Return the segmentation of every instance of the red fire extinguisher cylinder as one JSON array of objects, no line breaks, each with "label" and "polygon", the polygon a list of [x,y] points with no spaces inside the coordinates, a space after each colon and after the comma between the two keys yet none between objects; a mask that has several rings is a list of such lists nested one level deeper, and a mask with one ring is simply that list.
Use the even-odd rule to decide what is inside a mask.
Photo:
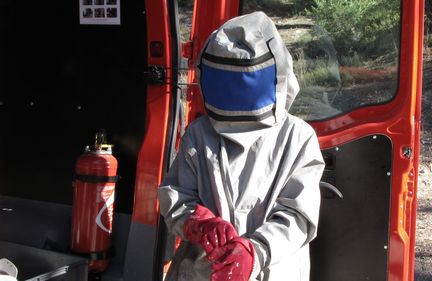
[{"label": "red fire extinguisher cylinder", "polygon": [[101,272],[105,270],[109,263],[111,248],[111,239],[115,190],[115,184],[118,179],[117,172],[118,163],[116,159],[112,154],[110,145],[97,144],[94,149],[87,148],[83,154],[78,157],[75,167],[75,175],[73,185],[73,209],[71,235],[71,250],[76,253],[85,256],[89,259],[89,272]]}]

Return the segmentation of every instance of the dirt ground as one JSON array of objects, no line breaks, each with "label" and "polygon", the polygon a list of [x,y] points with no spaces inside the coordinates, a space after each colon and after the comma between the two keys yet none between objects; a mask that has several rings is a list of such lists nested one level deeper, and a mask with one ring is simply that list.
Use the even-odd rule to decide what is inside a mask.
[{"label": "dirt ground", "polygon": [[421,158],[419,170],[418,189],[417,229],[416,242],[416,264],[415,281],[432,281],[432,235],[430,234],[432,230],[432,57],[425,52],[424,72],[423,81],[422,112],[422,120],[423,124],[421,140]]}]

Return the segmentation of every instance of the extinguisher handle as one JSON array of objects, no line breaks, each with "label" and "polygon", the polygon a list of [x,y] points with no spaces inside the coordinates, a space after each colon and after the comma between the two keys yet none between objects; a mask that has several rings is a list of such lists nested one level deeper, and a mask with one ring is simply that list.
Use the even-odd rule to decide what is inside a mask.
[{"label": "extinguisher handle", "polygon": [[98,129],[100,130],[96,133],[95,140],[95,148],[99,148],[104,144],[106,144],[106,133],[105,129]]}]

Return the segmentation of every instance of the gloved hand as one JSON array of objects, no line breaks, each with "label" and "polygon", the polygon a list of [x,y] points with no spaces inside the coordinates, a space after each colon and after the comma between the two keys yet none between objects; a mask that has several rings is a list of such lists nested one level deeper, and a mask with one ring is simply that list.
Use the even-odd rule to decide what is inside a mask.
[{"label": "gloved hand", "polygon": [[208,222],[211,219],[216,217],[210,210],[205,207],[201,205],[197,204],[194,211],[186,220],[183,227],[183,231],[185,236],[191,243],[196,244],[200,244],[203,237],[203,234],[201,230],[201,226],[204,222]]},{"label": "gloved hand", "polygon": [[228,222],[219,217],[217,217],[209,210],[203,206],[197,204],[195,210],[185,222],[184,227],[184,233],[186,238],[192,243],[201,245],[206,252],[208,254],[216,248],[224,246],[229,241],[233,238],[238,236],[237,232],[233,226]]},{"label": "gloved hand", "polygon": [[236,237],[230,241],[227,245],[216,249],[207,256],[208,260],[213,263],[212,268],[211,281],[224,281],[228,280],[237,281],[248,281],[252,273],[254,263],[255,251],[253,245],[250,240],[242,237]]},{"label": "gloved hand", "polygon": [[210,254],[214,249],[225,246],[229,241],[238,236],[237,232],[233,226],[228,222],[219,217],[208,220],[207,222],[203,222],[201,226],[202,233],[204,234],[202,239],[201,244],[207,254]]}]

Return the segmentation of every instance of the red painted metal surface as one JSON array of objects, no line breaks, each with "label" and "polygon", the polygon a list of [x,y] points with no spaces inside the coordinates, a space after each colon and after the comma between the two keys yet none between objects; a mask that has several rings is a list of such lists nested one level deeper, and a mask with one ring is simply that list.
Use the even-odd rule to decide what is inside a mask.
[{"label": "red painted metal surface", "polygon": [[[108,252],[111,247],[111,236],[113,215],[115,184],[114,182],[101,182],[93,183],[76,179],[73,184],[73,191],[74,195],[71,237],[71,247],[72,251],[83,254],[98,253]],[[92,176],[115,177],[117,174],[117,160],[111,153],[107,153],[100,151],[88,151],[78,157],[75,168],[75,174],[82,176]],[[102,272],[108,267],[108,259],[103,259],[99,260],[89,260],[89,271]]]},{"label": "red painted metal surface", "polygon": [[[417,209],[418,173],[418,165],[420,158],[420,151],[421,147],[420,140],[422,124],[421,123],[422,99],[421,94],[417,94],[416,97],[415,120],[418,120],[415,125],[414,154],[414,163],[415,167],[414,176],[416,177],[413,188],[414,190],[414,195],[412,209],[413,211],[411,215],[411,229],[412,231],[410,239],[410,255],[409,272],[408,272],[410,280],[414,280],[415,266],[415,257],[416,225]],[[422,61],[423,55],[423,40],[424,28],[423,21],[419,20],[418,23],[417,43],[418,53],[417,55],[420,60],[417,65],[417,76],[416,74],[417,82],[417,93],[421,93],[422,89],[423,65]],[[419,4],[418,10],[420,11],[419,18],[423,19],[423,14],[425,10],[425,1],[419,1],[418,6]]]},{"label": "red painted metal surface", "polygon": [[[165,67],[167,76],[166,80],[167,84],[161,85],[153,85],[149,84],[147,88],[147,95],[146,108],[146,124],[144,141],[139,152],[136,175],[134,205],[132,220],[143,224],[156,225],[158,220],[159,207],[157,201],[157,189],[161,182],[163,174],[164,157],[166,142],[171,94],[171,88],[169,84],[171,75],[171,35],[169,21],[169,15],[166,0],[146,0],[147,30],[148,65],[153,65]],[[163,46],[163,52],[162,56],[152,57],[150,53],[150,48],[151,42],[162,42]]]},{"label": "red painted metal surface", "polygon": [[[358,109],[338,117],[323,121],[315,122],[311,124],[317,132],[322,149],[334,147],[368,135],[379,134],[384,134],[391,138],[393,145],[393,156],[391,209],[389,257],[389,280],[394,281],[401,280],[405,281],[414,279],[414,259],[417,181],[418,170],[420,122],[422,65],[423,17],[424,4],[422,0],[403,0],[402,5],[402,27],[400,63],[398,93],[392,101],[386,104],[370,106]],[[193,30],[191,35],[192,47],[190,68],[196,63],[195,59],[205,42],[206,37],[212,29],[207,29],[206,20],[210,23],[226,21],[218,17],[218,11],[224,6],[220,3],[212,3],[216,5],[202,12],[199,6],[195,6]],[[198,87],[191,87],[188,92],[188,121],[193,120],[198,115],[204,112]],[[196,83],[194,71],[190,71],[188,83]],[[410,158],[405,156],[403,150],[407,148],[412,148],[413,154]],[[196,1],[200,3],[210,5],[205,1]],[[230,10],[236,10],[235,6],[231,6]]]},{"label": "red painted metal surface", "polygon": [[[404,0],[402,4],[402,27],[399,81],[398,93],[392,101],[386,104],[362,108],[332,119],[311,124],[318,134],[322,150],[343,144],[368,135],[377,134],[384,134],[391,138],[393,146],[393,164],[392,168],[391,217],[389,235],[390,241],[389,250],[389,267],[388,280],[395,281],[402,281],[414,280],[414,261],[415,229],[417,198],[417,183],[419,152],[419,137],[421,125],[421,98],[423,23],[424,3],[420,0]],[[414,153],[408,158],[403,151],[410,147]]]},{"label": "red painted metal surface", "polygon": [[[414,259],[417,181],[418,170],[420,122],[422,65],[423,17],[424,3],[420,0],[404,0],[402,4],[401,53],[400,57],[399,86],[397,96],[388,104],[371,106],[355,110],[344,115],[328,120],[317,122],[311,124],[317,132],[322,149],[338,146],[365,136],[375,134],[384,134],[391,138],[393,145],[393,156],[391,211],[389,257],[389,281],[401,280],[405,281],[414,279]],[[191,37],[192,50],[190,67],[196,63],[195,59],[205,42],[204,35],[208,35],[212,28],[207,29],[206,20],[210,23],[226,21],[218,17],[218,11],[224,7],[221,3],[212,3],[216,5],[201,12],[200,6],[195,6],[193,30]],[[192,120],[203,111],[201,96],[197,87],[188,89],[188,121]],[[405,156],[403,150],[408,148],[412,148],[413,154],[410,158]],[[190,71],[188,81],[192,83],[196,82],[194,72]],[[205,1],[198,1],[196,4],[210,4]],[[235,6],[231,6],[230,10],[236,10]]]},{"label": "red painted metal surface", "polygon": [[[187,45],[190,49],[186,52],[188,55],[189,72],[188,73],[188,83],[197,83],[194,66],[200,51],[203,47],[209,35],[222,24],[229,19],[238,15],[239,9],[239,0],[194,0],[194,7],[190,40]],[[199,86],[190,86],[187,91],[186,114],[186,123],[188,123],[205,112],[203,105],[202,95],[200,93]]]},{"label": "red painted metal surface", "polygon": [[[393,146],[391,213],[389,236],[389,281],[404,281],[413,280],[414,264],[415,228],[417,182],[419,151],[421,81],[423,6],[422,0],[402,0],[402,28],[400,62],[398,93],[392,101],[386,104],[364,107],[331,119],[311,123],[318,134],[322,150],[347,143],[368,135],[384,134],[391,138]],[[147,121],[146,136],[139,157],[136,181],[133,220],[148,224],[156,224],[158,209],[156,197],[156,190],[162,178],[163,159],[168,119],[170,98],[168,86],[149,86],[147,102]],[[188,83],[196,83],[194,67],[197,57],[209,34],[224,22],[238,14],[238,1],[218,0],[195,0],[191,41],[184,45],[189,48],[183,52],[189,59]],[[170,66],[170,42],[167,6],[165,1],[147,0],[148,41],[160,41],[164,43],[164,56],[160,58],[149,58],[149,64]],[[197,86],[189,86],[187,94],[187,102],[186,117],[188,123],[204,112],[201,95]],[[410,158],[403,154],[405,148],[412,148],[413,154]]]}]

